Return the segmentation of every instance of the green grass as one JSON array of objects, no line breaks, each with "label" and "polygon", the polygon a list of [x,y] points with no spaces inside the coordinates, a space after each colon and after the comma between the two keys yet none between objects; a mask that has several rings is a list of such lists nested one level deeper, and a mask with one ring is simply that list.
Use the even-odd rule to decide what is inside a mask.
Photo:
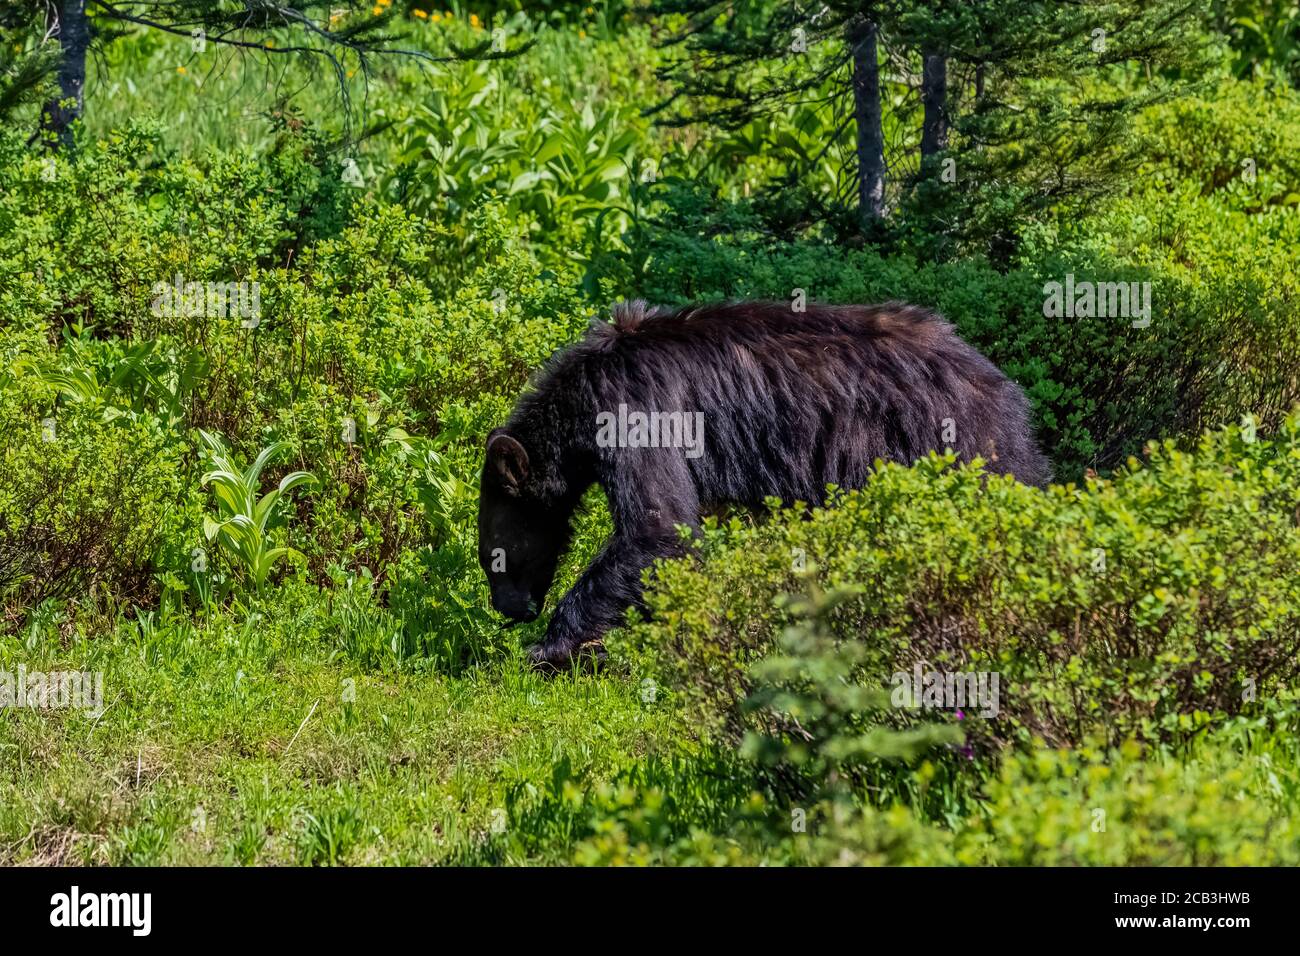
[{"label": "green grass", "polygon": [[330,864],[435,863],[500,826],[507,789],[515,783],[547,781],[555,761],[564,757],[599,778],[674,740],[670,709],[642,702],[637,685],[615,676],[539,678],[508,658],[455,677],[413,672],[367,673],[286,621],[245,627],[232,614],[201,628],[175,623],[146,633],[134,622],[123,622],[107,637],[57,646],[57,638],[31,653],[12,640],[0,645],[0,669],[98,670],[104,673],[104,710],[98,717],[76,710],[12,710],[0,724],[0,864]]},{"label": "green grass", "polygon": [[[78,636],[80,625],[54,620],[0,642],[0,670],[90,670],[104,673],[103,711],[10,709],[0,723],[0,864],[295,865],[633,863],[1153,863],[1157,864],[1285,862],[1298,856],[1300,752],[1295,743],[1296,712],[1279,705],[1233,722],[1176,753],[1142,750],[1009,753],[1003,768],[974,766],[955,776],[931,761],[881,772],[871,785],[872,799],[850,809],[779,796],[738,756],[694,744],[669,698],[646,699],[638,675],[618,671],[545,679],[527,671],[515,652],[448,677],[418,658],[379,670],[363,670],[348,654],[346,636],[320,627],[325,609],[290,587],[258,610],[217,611],[210,619],[120,620],[92,640]],[[786,821],[807,806],[808,829],[795,833]],[[1109,814],[1106,831],[1092,829],[1098,806]]]}]

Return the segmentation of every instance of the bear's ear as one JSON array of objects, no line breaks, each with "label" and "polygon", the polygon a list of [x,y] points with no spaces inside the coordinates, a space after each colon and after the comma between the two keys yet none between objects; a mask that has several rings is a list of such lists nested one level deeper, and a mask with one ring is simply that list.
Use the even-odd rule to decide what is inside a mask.
[{"label": "bear's ear", "polygon": [[527,478],[529,470],[529,459],[526,451],[520,442],[502,429],[496,429],[489,436],[487,444],[486,463],[485,470],[493,474],[503,489],[512,496],[518,496]]}]

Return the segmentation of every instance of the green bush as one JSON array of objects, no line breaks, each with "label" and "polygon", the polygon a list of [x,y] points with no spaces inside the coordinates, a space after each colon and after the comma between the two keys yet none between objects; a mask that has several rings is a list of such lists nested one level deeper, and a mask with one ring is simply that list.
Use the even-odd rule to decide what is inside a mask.
[{"label": "green bush", "polygon": [[993,745],[1041,739],[1056,747],[1090,738],[1176,740],[1295,684],[1300,652],[1300,417],[1296,415],[1271,440],[1255,434],[1253,424],[1206,434],[1192,452],[1166,442],[1114,479],[1038,490],[933,455],[911,469],[882,464],[863,490],[839,495],[828,508],[779,510],[769,521],[707,521],[701,540],[701,559],[660,563],[646,595],[653,619],[634,623],[615,640],[638,673],[649,673],[680,695],[706,735],[734,743],[761,726],[743,705],[754,689],[753,663],[771,651],[790,616],[780,597],[818,587],[853,593],[828,618],[835,641],[852,644],[853,679],[880,689],[916,665],[945,672],[999,674],[1000,708],[995,716],[963,722],[968,742],[978,754]]},{"label": "green bush", "polygon": [[[54,174],[5,138],[14,162],[0,170],[0,268],[16,279],[0,288],[0,345],[5,361],[9,508],[0,531],[16,541],[9,589],[28,582],[14,600],[78,596],[87,585],[129,588],[148,608],[161,594],[194,607],[227,600],[240,561],[216,550],[200,561],[204,492],[200,432],[221,433],[237,461],[250,461],[266,446],[283,449],[261,477],[270,488],[297,470],[317,476],[311,493],[280,505],[308,580],[319,586],[365,578],[385,619],[344,645],[368,662],[423,659],[451,667],[504,649],[477,566],[474,515],[481,450],[486,434],[503,420],[532,370],[585,327],[590,312],[579,302],[573,276],[544,269],[522,248],[501,207],[486,205],[466,216],[475,234],[476,259],[452,271],[439,266],[459,253],[459,240],[445,229],[366,196],[335,202],[335,168],[308,126],[286,124],[267,153],[211,154],[199,160],[161,157],[155,130],[140,127],[108,142],[84,147],[76,164],[55,163]],[[44,585],[50,560],[24,545],[33,520],[57,523],[23,495],[80,483],[96,504],[121,499],[105,531],[117,549],[87,540],[75,521],[51,547],[70,558],[85,546],[99,570],[71,568]],[[255,320],[228,310],[158,308],[158,283],[171,285],[179,273],[184,282],[256,282],[261,306]],[[57,403],[60,432],[82,457],[44,460],[39,424]],[[80,215],[93,198],[104,217]],[[327,217],[302,225],[306,207]]]},{"label": "green bush", "polygon": [[1204,196],[1215,194],[1235,209],[1256,210],[1269,205],[1297,206],[1300,199],[1300,92],[1285,86],[1214,77],[1212,94],[1183,98],[1148,110],[1140,120],[1139,133],[1147,138],[1150,152],[1143,175],[1156,178],[1164,189],[1193,183]]},{"label": "green bush", "polygon": [[[805,800],[766,794],[750,766],[716,756],[640,763],[606,783],[573,773],[568,760],[557,761],[547,784],[512,788],[500,830],[463,846],[455,861],[462,864],[661,865],[803,865],[1196,866],[1293,865],[1300,856],[1300,822],[1293,802],[1300,771],[1294,762],[1293,711],[1257,734],[1266,747],[1243,748],[1235,726],[1204,736],[1185,754],[1146,749],[1131,740],[1118,746],[1054,750],[1038,746],[1008,755],[999,770],[983,784],[980,800],[961,816],[943,824],[918,806],[894,799],[876,807],[866,793],[811,796]],[[934,767],[926,761],[914,773],[923,782],[932,779]]]},{"label": "green bush", "polygon": [[53,395],[31,376],[20,376],[0,390],[0,598],[8,625],[22,622],[27,614],[47,601],[84,597],[112,611],[117,600],[154,601],[158,562],[184,521],[186,496],[179,477],[182,453],[152,421],[121,417],[105,420],[101,408],[91,403],[55,405]]},{"label": "green bush", "polygon": [[783,841],[791,861],[808,865],[1158,866],[1290,866],[1300,859],[1300,821],[1277,783],[1279,773],[1294,773],[1293,761],[1284,767],[1259,755],[1241,755],[1228,736],[1210,737],[1186,757],[1147,751],[1132,741],[1115,748],[1038,749],[1008,755],[999,773],[984,786],[986,799],[970,816],[949,829],[934,826],[901,804],[880,810],[840,801],[819,804],[807,817],[805,832],[797,836],[774,830],[771,838]]},{"label": "green bush", "polygon": [[1294,866],[1300,858],[1300,824],[1293,807],[1280,802],[1273,765],[1263,759],[1237,756],[1227,747],[1201,747],[1189,762],[1148,752],[1131,742],[1115,750],[1039,751],[1010,758],[989,790],[989,805],[956,839],[955,862],[1023,866],[1097,865],[1102,866]]}]

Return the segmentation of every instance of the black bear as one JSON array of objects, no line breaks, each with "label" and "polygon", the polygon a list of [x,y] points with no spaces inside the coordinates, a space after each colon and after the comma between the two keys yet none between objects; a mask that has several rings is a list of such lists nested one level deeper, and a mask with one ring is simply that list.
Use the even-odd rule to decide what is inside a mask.
[{"label": "black bear", "polygon": [[932,450],[952,449],[963,461],[982,456],[988,470],[1041,486],[1051,473],[1032,436],[1028,403],[1022,391],[939,317],[921,308],[894,303],[877,306],[809,306],[797,312],[790,303],[756,302],[704,305],[663,313],[638,301],[614,306],[612,323],[597,322],[580,341],[555,355],[520,400],[507,424],[488,435],[479,506],[479,551],[495,610],[518,622],[537,617],[570,537],[570,521],[584,491],[599,482],[607,496],[615,534],[555,609],[543,642],[529,649],[531,663],[544,668],[563,668],[585,645],[598,649],[601,636],[641,599],[641,572],[656,559],[684,553],[678,525],[696,528],[703,513],[727,504],[758,508],[768,496],[820,504],[828,483],[851,489],[863,486],[876,458],[909,464]]}]

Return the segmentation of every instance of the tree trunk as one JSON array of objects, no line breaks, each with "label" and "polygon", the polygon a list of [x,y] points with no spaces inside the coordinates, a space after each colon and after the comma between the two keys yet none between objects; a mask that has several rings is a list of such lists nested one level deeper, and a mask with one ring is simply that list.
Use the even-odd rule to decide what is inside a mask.
[{"label": "tree trunk", "polygon": [[71,125],[81,114],[83,109],[87,51],[90,43],[90,26],[86,11],[86,0],[60,0],[57,10],[57,35],[61,49],[62,60],[58,73],[60,91],[59,98],[50,100],[44,107],[42,122],[43,129],[51,135],[49,145],[53,148],[73,149]]},{"label": "tree trunk", "polygon": [[941,54],[927,51],[923,56],[922,98],[924,109],[923,130],[921,144],[921,163],[923,171],[931,159],[947,147],[949,127],[946,100],[947,70],[946,58]]},{"label": "tree trunk", "polygon": [[878,26],[872,21],[859,21],[850,26],[848,40],[852,55],[852,81],[857,140],[860,216],[864,231],[884,217],[885,168],[877,42]]}]

